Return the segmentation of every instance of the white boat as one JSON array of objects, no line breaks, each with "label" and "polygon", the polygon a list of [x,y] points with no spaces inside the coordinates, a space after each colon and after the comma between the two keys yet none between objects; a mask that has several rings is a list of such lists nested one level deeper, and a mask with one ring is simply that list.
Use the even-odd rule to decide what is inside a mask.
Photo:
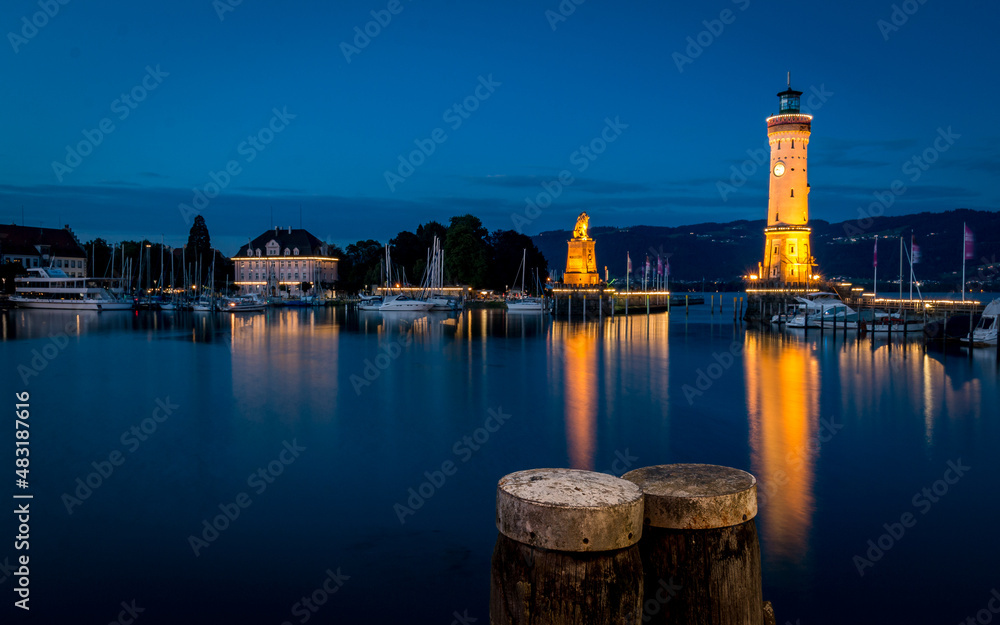
[{"label": "white boat", "polygon": [[212,311],[212,302],[210,298],[206,296],[202,296],[192,303],[191,309],[196,312],[207,312]]},{"label": "white boat", "polygon": [[222,310],[225,312],[231,312],[235,313],[244,312],[258,312],[263,311],[267,308],[267,303],[257,296],[253,294],[250,294],[228,299],[223,303]]},{"label": "white boat", "polygon": [[27,269],[29,276],[15,278],[15,293],[9,300],[21,308],[49,308],[105,311],[110,310],[130,310],[133,306],[132,302],[116,295],[107,287],[100,285],[106,281],[110,288],[114,279],[68,277],[61,269],[49,267],[35,267]]},{"label": "white boat", "polygon": [[383,297],[379,296],[374,296],[360,295],[361,300],[358,304],[358,309],[362,311],[379,311],[384,301]]},{"label": "white boat", "polygon": [[[544,303],[542,298],[527,296],[524,289],[526,270],[526,248],[523,252],[522,262],[518,272],[522,278],[521,291],[508,297],[505,300],[508,312],[525,312],[532,313],[536,312],[541,313],[544,309]],[[516,283],[516,275],[514,283]]]},{"label": "white boat", "polygon": [[379,308],[382,312],[402,311],[413,312],[424,312],[428,311],[432,308],[432,304],[426,301],[414,299],[404,295],[395,295],[387,296]]},{"label": "white boat", "polygon": [[461,299],[453,296],[430,296],[424,299],[432,305],[431,311],[457,311],[462,309]]},{"label": "white boat", "polygon": [[177,309],[176,304],[172,301],[164,302],[160,303],[160,311],[171,312]]},{"label": "white boat", "polygon": [[[987,305],[976,327],[972,333],[972,341],[973,345],[997,345],[998,333],[998,326],[1000,326],[1000,299],[994,299],[991,303]],[[967,337],[960,339],[964,342],[969,342]]]},{"label": "white boat", "polygon": [[542,298],[528,296],[506,299],[507,310],[511,312],[542,312],[544,309],[544,303]]}]

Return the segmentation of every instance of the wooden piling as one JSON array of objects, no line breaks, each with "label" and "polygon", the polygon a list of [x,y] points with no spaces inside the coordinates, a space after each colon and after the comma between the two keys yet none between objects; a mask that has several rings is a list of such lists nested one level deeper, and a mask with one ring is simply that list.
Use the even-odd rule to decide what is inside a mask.
[{"label": "wooden piling", "polygon": [[568,469],[535,469],[509,474],[500,480],[497,489],[496,522],[499,533],[492,560],[490,604],[490,624],[495,625],[552,625],[567,623],[583,625],[638,624],[642,622],[642,563],[637,543],[642,535],[643,494],[635,484],[606,474]]},{"label": "wooden piling", "polygon": [[[750,473],[722,466],[698,464],[674,464],[640,468],[622,476],[639,486],[644,494],[644,530],[639,546],[644,568],[644,623],[738,625],[764,625],[759,541],[754,518],[757,512],[756,479]],[[661,601],[663,582],[678,590],[668,601]]]}]

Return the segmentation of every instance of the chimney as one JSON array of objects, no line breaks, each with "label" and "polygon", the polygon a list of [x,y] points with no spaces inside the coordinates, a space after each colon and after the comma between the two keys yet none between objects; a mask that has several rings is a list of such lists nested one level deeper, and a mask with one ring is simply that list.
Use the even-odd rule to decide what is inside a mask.
[{"label": "chimney", "polygon": [[288,226],[288,233],[290,234],[292,233],[292,229],[291,226]]},{"label": "chimney", "polygon": [[277,237],[278,231],[278,227],[275,227],[275,234]]}]

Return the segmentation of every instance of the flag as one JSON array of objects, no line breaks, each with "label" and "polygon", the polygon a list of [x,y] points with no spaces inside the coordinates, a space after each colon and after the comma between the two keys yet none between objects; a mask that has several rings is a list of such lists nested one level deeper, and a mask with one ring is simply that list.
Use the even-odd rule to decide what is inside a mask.
[{"label": "flag", "polygon": [[650,272],[650,260],[648,255],[646,255],[645,268],[645,275],[648,276]]},{"label": "flag", "polygon": [[658,254],[657,259],[657,273],[658,277],[663,275],[663,262],[660,256]]},{"label": "flag", "polygon": [[964,260],[974,259],[974,235],[971,229],[964,225]]},{"label": "flag", "polygon": [[873,266],[874,267],[878,268],[877,267],[877,245],[878,239],[876,234],[874,249]]},{"label": "flag", "polygon": [[918,264],[921,260],[921,256],[920,247],[911,241],[911,264]]},{"label": "flag", "polygon": [[668,277],[670,274],[670,269],[669,258],[667,258],[665,262],[665,272]]},{"label": "flag", "polygon": [[632,272],[632,265],[629,253],[627,251],[627,274],[631,274]]}]

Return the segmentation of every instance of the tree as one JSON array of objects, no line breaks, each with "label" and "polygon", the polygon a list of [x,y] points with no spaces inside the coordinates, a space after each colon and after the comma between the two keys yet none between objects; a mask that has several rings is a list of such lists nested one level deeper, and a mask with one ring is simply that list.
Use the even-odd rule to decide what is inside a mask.
[{"label": "tree", "polygon": [[451,217],[445,240],[445,265],[454,283],[466,284],[478,287],[485,283],[488,263],[488,247],[486,241],[487,231],[478,218],[472,215]]},{"label": "tree", "polygon": [[[395,267],[403,269],[407,278],[411,283],[418,280],[422,273],[422,268],[426,263],[426,248],[416,234],[408,231],[402,231],[389,241],[392,262]],[[417,273],[417,265],[419,261],[421,273]]]},{"label": "tree", "polygon": [[[89,266],[87,270],[87,275],[94,277],[107,277],[110,270],[111,258],[112,251],[110,246],[103,238],[97,238],[87,242],[83,246],[88,256]],[[116,267],[116,270],[120,271],[120,267]]]},{"label": "tree", "polygon": [[312,286],[312,282],[307,281],[303,281],[300,285],[301,292],[304,294],[311,290]]},{"label": "tree", "polygon": [[10,295],[15,293],[15,278],[21,276],[27,276],[28,272],[23,266],[20,260],[12,262],[6,262],[0,265],[0,281],[2,281],[2,293]]},{"label": "tree", "polygon": [[379,241],[369,239],[348,245],[344,254],[340,257],[342,261],[338,267],[338,273],[337,290],[349,293],[358,292],[366,286],[379,284],[381,280],[380,264],[385,250]]},{"label": "tree", "polygon": [[193,254],[196,259],[201,254],[207,252],[211,249],[211,243],[209,231],[203,216],[199,215],[195,217],[194,222],[189,232],[189,237],[187,245],[188,253]]},{"label": "tree", "polygon": [[[544,285],[548,276],[547,260],[533,243],[530,237],[512,230],[495,230],[487,239],[490,255],[490,260],[487,276],[486,287],[499,292],[506,287],[520,289],[521,281],[517,273],[526,252],[526,269],[521,270],[527,272],[524,282],[526,291],[533,292],[537,290],[534,277],[537,270],[539,281]],[[517,285],[513,284],[517,277]]]}]

